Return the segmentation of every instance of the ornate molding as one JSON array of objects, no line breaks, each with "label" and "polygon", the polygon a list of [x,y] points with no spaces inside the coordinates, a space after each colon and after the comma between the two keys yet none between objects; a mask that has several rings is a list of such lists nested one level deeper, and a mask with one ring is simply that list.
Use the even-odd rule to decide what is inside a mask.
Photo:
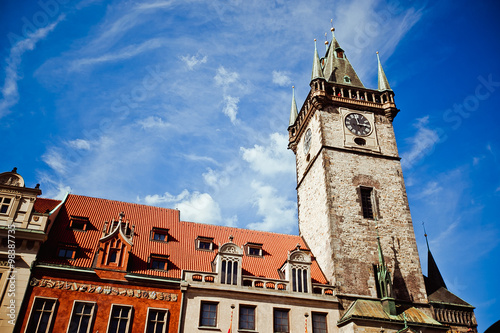
[{"label": "ornate molding", "polygon": [[32,278],[30,282],[30,286],[35,287],[35,286],[49,288],[65,290],[91,293],[108,295],[140,298],[176,302],[179,295],[172,293],[168,293],[153,291],[148,291],[136,289],[124,288],[117,288],[117,287],[78,283],[65,281],[56,281],[48,279],[42,279]]}]

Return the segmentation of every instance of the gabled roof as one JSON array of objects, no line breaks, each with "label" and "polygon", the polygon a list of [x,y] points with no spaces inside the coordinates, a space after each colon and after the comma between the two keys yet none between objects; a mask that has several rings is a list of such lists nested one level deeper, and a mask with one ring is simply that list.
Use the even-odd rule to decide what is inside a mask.
[{"label": "gabled roof", "polygon": [[51,211],[55,208],[61,203],[61,200],[57,200],[44,198],[38,198],[35,200],[34,207],[34,212],[41,213],[47,213]]},{"label": "gabled roof", "polygon": [[[121,211],[125,212],[124,220],[129,220],[131,226],[135,227],[129,272],[171,278],[181,278],[181,270],[188,270],[212,272],[211,264],[217,253],[219,246],[227,242],[232,234],[234,243],[240,247],[249,242],[262,244],[263,257],[243,256],[242,263],[243,275],[257,276],[279,280],[278,270],[287,259],[288,251],[294,250],[299,243],[304,250],[306,245],[302,238],[298,236],[189,222],[179,221],[179,211],[176,210],[70,194],[59,213],[47,240],[39,253],[39,263],[66,265],[84,268],[91,268],[105,222],[118,218]],[[68,260],[57,258],[56,251],[60,243],[78,244],[79,249],[76,259]],[[169,256],[168,271],[153,270],[148,268],[148,260],[151,253]],[[90,224],[86,232],[68,229],[71,215],[89,218]],[[214,251],[197,250],[195,241],[198,236],[213,237]],[[169,229],[169,242],[159,242],[150,239],[153,227]],[[311,276],[314,283],[328,283],[315,260],[311,266]]]},{"label": "gabled roof", "polygon": [[444,327],[444,326],[415,307],[408,308],[396,315],[390,315],[385,311],[381,302],[376,300],[357,299],[349,308],[339,321],[339,325],[340,325],[352,319],[367,319],[389,321],[394,322],[394,321],[403,323],[407,322],[410,325],[418,325],[438,327]]}]

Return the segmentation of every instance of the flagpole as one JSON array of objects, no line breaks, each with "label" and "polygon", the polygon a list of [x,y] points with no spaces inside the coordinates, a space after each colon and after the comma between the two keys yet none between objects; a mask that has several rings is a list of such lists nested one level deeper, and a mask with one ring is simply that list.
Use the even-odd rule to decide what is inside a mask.
[{"label": "flagpole", "polygon": [[232,331],[232,327],[233,315],[233,311],[235,307],[234,305],[231,305],[231,316],[229,330],[228,328],[228,333],[231,333]]}]

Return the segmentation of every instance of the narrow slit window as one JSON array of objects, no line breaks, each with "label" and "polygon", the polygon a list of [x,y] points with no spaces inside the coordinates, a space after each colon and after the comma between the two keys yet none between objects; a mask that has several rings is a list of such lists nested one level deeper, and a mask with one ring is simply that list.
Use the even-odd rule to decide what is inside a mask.
[{"label": "narrow slit window", "polygon": [[362,188],[364,187],[360,188],[361,197],[361,201],[363,216],[365,218],[373,219],[374,216],[373,211],[372,195],[373,189],[371,188]]}]

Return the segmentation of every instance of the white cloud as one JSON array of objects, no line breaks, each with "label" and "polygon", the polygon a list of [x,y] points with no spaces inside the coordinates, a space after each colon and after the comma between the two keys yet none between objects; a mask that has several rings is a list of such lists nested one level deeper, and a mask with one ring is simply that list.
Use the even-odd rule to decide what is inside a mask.
[{"label": "white cloud", "polygon": [[138,124],[142,126],[143,129],[164,129],[168,128],[172,126],[170,123],[164,122],[162,118],[154,116],[150,116],[146,118],[137,122]]},{"label": "white cloud", "polygon": [[171,7],[174,3],[174,1],[152,1],[154,2],[147,3],[143,3],[137,6],[138,9],[145,9],[143,10],[149,9],[153,9],[166,8]]},{"label": "white cloud", "polygon": [[266,231],[289,232],[297,223],[295,216],[296,209],[296,205],[294,201],[287,200],[286,197],[278,195],[276,188],[256,181],[252,181],[251,187],[254,192],[254,199],[253,197],[254,206],[257,206],[257,211],[258,215],[263,216],[263,220],[260,222],[251,223],[247,225],[248,228]]},{"label": "white cloud", "polygon": [[1,90],[2,94],[2,98],[0,101],[0,119],[9,112],[9,108],[15,105],[19,99],[19,95],[17,82],[20,80],[19,67],[22,61],[22,57],[25,52],[34,50],[36,43],[43,39],[51,32],[55,29],[59,22],[60,22],[65,18],[65,14],[61,14],[56,21],[46,27],[38,29],[34,33],[30,34],[24,39],[17,41],[10,50],[9,56],[6,60],[7,66],[5,69],[6,74],[4,84]]},{"label": "white cloud", "polygon": [[432,181],[427,183],[423,189],[417,194],[417,198],[425,198],[436,195],[437,194],[443,190],[443,189],[439,184],[439,183],[435,181]]},{"label": "white cloud", "polygon": [[197,192],[189,193],[189,190],[184,190],[179,195],[175,196],[167,192],[161,196],[156,194],[154,195],[147,195],[143,200],[147,205],[164,206],[167,204],[174,204],[175,208],[179,210],[181,215],[182,220],[202,223],[217,224],[221,224],[221,212],[218,203],[214,200],[210,194]]},{"label": "white cloud", "polygon": [[62,155],[57,149],[53,148],[46,153],[42,156],[42,160],[59,175],[64,174],[66,173],[67,169],[67,164],[65,159]]},{"label": "white cloud", "polygon": [[194,68],[195,67],[201,64],[203,64],[207,62],[207,56],[202,57],[200,56],[192,55],[194,56],[181,56],[181,59],[185,64],[188,68],[189,70],[193,70]]},{"label": "white cloud", "polygon": [[427,117],[419,118],[414,126],[417,128],[417,133],[413,137],[408,139],[412,144],[410,150],[402,154],[402,167],[406,169],[410,168],[421,159],[426,155],[433,149],[435,144],[439,141],[439,136],[436,131],[426,127],[429,121],[429,116],[425,116]]},{"label": "white cloud", "polygon": [[228,116],[233,124],[235,124],[237,120],[236,115],[237,117],[239,98],[237,97],[233,97],[228,95],[224,97],[224,104],[223,113]]},{"label": "white cloud", "polygon": [[131,58],[140,54],[160,47],[164,45],[164,40],[159,38],[155,38],[146,41],[140,44],[130,45],[122,49],[115,53],[110,53],[99,56],[100,57],[78,59],[72,62],[70,66],[70,71],[74,71],[79,70],[83,67],[87,66],[91,66],[97,64],[122,60]]},{"label": "white cloud", "polygon": [[75,140],[69,141],[67,142],[68,146],[75,149],[84,150],[90,150],[91,148],[90,142],[87,140],[81,139],[77,139]]},{"label": "white cloud", "polygon": [[226,70],[223,66],[220,66],[217,71],[217,73],[214,79],[217,85],[221,86],[225,88],[237,82],[240,75],[236,72],[230,72]]},{"label": "white cloud", "polygon": [[267,146],[256,145],[252,148],[245,148],[241,147],[240,149],[243,155],[243,159],[249,163],[252,169],[266,176],[274,175],[278,173],[294,173],[295,169],[295,162],[293,154],[287,150],[288,140],[288,136],[278,133],[274,133],[270,135]]},{"label": "white cloud", "polygon": [[225,172],[218,172],[213,170],[209,168],[207,172],[202,175],[204,180],[206,184],[215,189],[219,189],[220,187],[224,187],[229,185],[230,181],[228,174],[224,171]]},{"label": "white cloud", "polygon": [[287,72],[278,71],[274,70],[272,73],[272,82],[280,86],[286,86],[291,84],[291,80],[289,76],[289,73]]}]

